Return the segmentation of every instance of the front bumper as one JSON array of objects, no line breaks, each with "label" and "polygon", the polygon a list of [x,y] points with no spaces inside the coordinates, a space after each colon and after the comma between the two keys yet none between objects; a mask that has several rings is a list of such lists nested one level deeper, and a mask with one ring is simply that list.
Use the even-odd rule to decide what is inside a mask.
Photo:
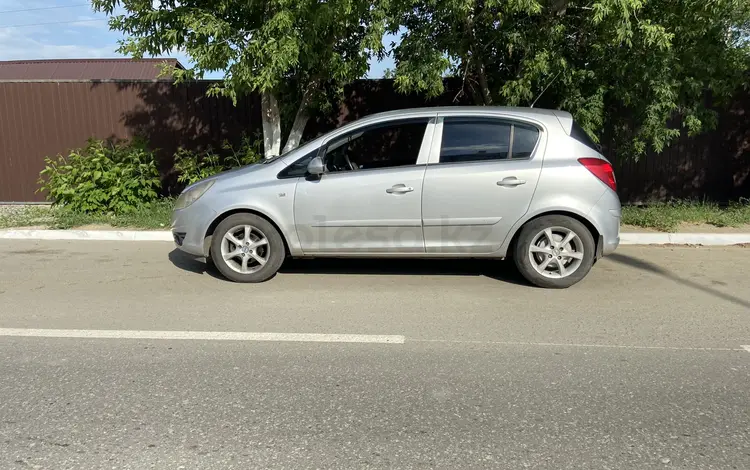
[{"label": "front bumper", "polygon": [[208,255],[208,248],[205,243],[206,234],[210,226],[216,218],[217,215],[215,211],[201,204],[200,199],[190,206],[184,209],[174,211],[172,215],[171,229],[175,245],[181,250],[193,255],[204,257]]},{"label": "front bumper", "polygon": [[175,244],[178,247],[182,247],[184,243],[184,240],[186,236],[186,232],[182,232],[178,230],[173,230],[172,233]]}]

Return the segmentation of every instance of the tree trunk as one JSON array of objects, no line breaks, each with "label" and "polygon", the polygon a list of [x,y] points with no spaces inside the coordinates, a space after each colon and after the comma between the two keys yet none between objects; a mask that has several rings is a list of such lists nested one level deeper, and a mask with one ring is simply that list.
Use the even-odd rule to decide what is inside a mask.
[{"label": "tree trunk", "polygon": [[306,125],[309,119],[309,106],[312,95],[312,89],[315,84],[311,84],[305,92],[296,114],[295,119],[283,150],[283,154],[298,147],[300,142]]},{"label": "tree trunk", "polygon": [[478,80],[479,90],[471,89],[475,102],[487,106],[492,104],[492,99],[488,84],[484,62],[481,56],[481,48],[474,29],[474,15],[476,14],[477,6],[475,6],[474,11],[466,17],[464,25],[465,31],[470,37],[470,46],[468,50]]},{"label": "tree trunk", "polygon": [[550,11],[557,16],[561,16],[565,15],[569,2],[569,0],[550,0],[549,5]]},{"label": "tree trunk", "polygon": [[281,147],[281,122],[278,104],[275,95],[271,92],[266,91],[262,93],[261,98],[263,135],[264,139],[264,154],[265,158],[271,158],[278,155]]},{"label": "tree trunk", "polygon": [[485,69],[484,62],[478,54],[475,58],[475,62],[478,76],[481,97],[484,105],[488,106],[493,104],[492,97],[489,88]]},{"label": "tree trunk", "polygon": [[478,85],[475,79],[472,78],[472,83],[469,84],[469,89],[473,101],[475,106],[483,106],[485,103],[482,94],[478,90]]}]

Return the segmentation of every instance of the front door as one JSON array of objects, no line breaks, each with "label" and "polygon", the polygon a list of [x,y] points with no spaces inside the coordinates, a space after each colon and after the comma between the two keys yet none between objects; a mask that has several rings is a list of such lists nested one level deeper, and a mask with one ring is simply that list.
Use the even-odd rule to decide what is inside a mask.
[{"label": "front door", "polygon": [[302,249],[305,254],[328,253],[348,254],[367,253],[425,253],[421,219],[421,199],[425,165],[417,163],[422,158],[426,162],[431,139],[425,137],[428,126],[433,129],[426,118],[390,122],[357,129],[324,145],[323,156],[327,172],[318,179],[300,178],[296,188],[294,205],[295,223]]},{"label": "front door", "polygon": [[426,253],[490,253],[499,249],[512,227],[527,211],[532,199],[541,170],[543,151],[538,150],[541,131],[534,125],[498,119],[479,118],[445,117],[435,133],[440,142],[439,161],[429,164],[425,174],[423,193],[423,216]]}]

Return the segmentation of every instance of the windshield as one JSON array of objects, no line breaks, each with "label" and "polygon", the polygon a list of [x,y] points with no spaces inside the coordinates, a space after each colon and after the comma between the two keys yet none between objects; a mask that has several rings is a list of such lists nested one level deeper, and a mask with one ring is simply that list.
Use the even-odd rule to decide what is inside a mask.
[{"label": "windshield", "polygon": [[286,152],[279,155],[273,156],[269,158],[265,158],[259,163],[264,164],[268,164],[274,162],[278,160],[289,153],[290,152]]},{"label": "windshield", "polygon": [[[271,157],[267,159],[263,159],[260,163],[264,164],[268,164],[276,161],[290,154],[299,150],[300,149],[302,149],[309,144],[311,143],[309,142],[305,142],[305,143],[293,149],[286,152],[284,152],[279,155]],[[302,155],[302,153],[299,154]]]}]

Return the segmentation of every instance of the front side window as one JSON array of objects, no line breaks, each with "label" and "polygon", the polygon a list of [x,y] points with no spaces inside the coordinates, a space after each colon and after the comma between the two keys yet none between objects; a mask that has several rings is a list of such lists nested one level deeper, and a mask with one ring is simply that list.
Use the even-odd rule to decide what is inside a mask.
[{"label": "front side window", "polygon": [[523,124],[490,119],[446,118],[443,125],[440,159],[440,163],[446,163],[530,158],[539,137],[539,130],[535,127]]},{"label": "front side window", "polygon": [[353,171],[384,168],[416,164],[427,124],[427,119],[420,119],[379,125],[363,129],[329,144],[326,150],[325,159],[327,172]]}]

